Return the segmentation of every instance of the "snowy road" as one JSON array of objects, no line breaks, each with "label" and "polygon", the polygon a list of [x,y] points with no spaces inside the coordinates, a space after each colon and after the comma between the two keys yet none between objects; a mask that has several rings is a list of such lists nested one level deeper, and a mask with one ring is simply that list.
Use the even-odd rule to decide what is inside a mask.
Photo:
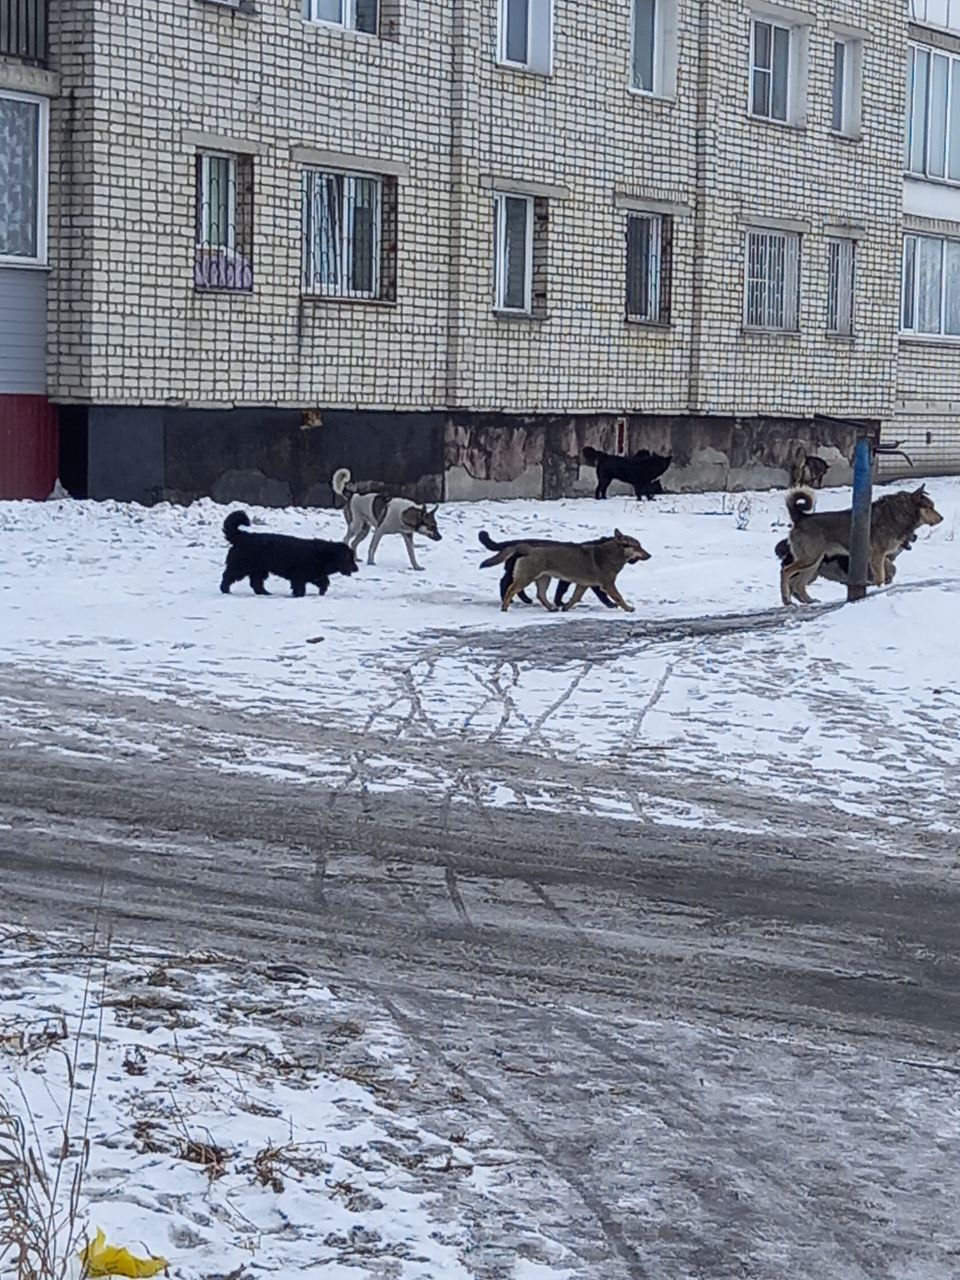
[{"label": "snowy road", "polygon": [[[410,1111],[460,1129],[482,1120],[519,1160],[512,1170],[514,1225],[530,1222],[560,1247],[571,1275],[598,1280],[647,1277],[945,1278],[960,1266],[956,1028],[960,1023],[957,844],[953,834],[910,830],[900,859],[889,857],[887,825],[850,817],[848,840],[836,813],[807,805],[798,835],[793,796],[748,791],[634,762],[630,778],[658,805],[681,804],[689,791],[714,814],[710,829],[449,801],[406,790],[378,793],[210,766],[255,737],[266,760],[343,749],[344,728],[124,697],[7,668],[3,692],[19,709],[16,726],[2,732],[2,917],[42,925],[87,922],[101,893],[121,935],[164,946],[203,945],[253,962],[267,954],[299,961],[361,1006],[389,1017],[411,1053]],[[618,765],[552,760],[496,742],[473,741],[457,763],[461,788],[485,773],[556,787],[616,789]],[[423,741],[378,743],[374,733],[351,743],[355,757],[387,750],[407,770],[430,764]],[[479,1240],[504,1231],[503,1207],[492,1202],[475,1223]],[[99,726],[104,750],[75,736],[82,725]],[[473,1274],[498,1278],[512,1271],[477,1261]]]}]

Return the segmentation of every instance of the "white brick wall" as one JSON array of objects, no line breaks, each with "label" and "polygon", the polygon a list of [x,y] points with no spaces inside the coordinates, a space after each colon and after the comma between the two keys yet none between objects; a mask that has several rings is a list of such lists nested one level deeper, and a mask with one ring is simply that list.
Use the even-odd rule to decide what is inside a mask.
[{"label": "white brick wall", "polygon": [[[748,118],[749,7],[741,0],[679,0],[677,97],[667,102],[629,92],[629,0],[557,0],[553,75],[544,78],[496,66],[496,1],[391,0],[400,17],[398,39],[376,39],[303,22],[300,0],[258,0],[255,18],[195,0],[160,0],[134,7],[125,0],[61,0],[54,8],[54,57],[66,93],[54,107],[50,376],[56,397],[102,403],[270,404],[405,409],[456,407],[490,411],[895,415],[902,197],[903,72],[907,30],[901,6],[888,0],[795,0],[811,20],[807,123],[799,129]],[[297,145],[407,165],[399,184],[399,276],[397,305],[301,300],[300,172],[290,153]],[[193,289],[194,151],[183,131],[213,134],[255,145],[255,290],[251,296],[201,293]],[[505,319],[492,313],[492,179],[566,187],[570,197],[550,201],[546,319]],[[801,324],[797,336],[742,332],[744,221],[752,217],[803,221]],[[625,213],[613,204],[617,193],[686,208],[674,221],[672,317],[669,329],[627,324],[624,319]],[[855,142],[830,135],[831,23],[866,30],[863,137]],[[849,342],[826,337],[826,227],[839,221],[860,227],[856,332]]]}]

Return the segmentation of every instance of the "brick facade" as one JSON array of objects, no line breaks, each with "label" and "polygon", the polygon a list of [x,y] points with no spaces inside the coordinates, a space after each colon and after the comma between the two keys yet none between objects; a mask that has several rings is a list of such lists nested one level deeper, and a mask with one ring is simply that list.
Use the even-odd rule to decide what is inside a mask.
[{"label": "brick facade", "polygon": [[[888,0],[799,0],[789,9],[764,1],[676,0],[675,94],[655,98],[630,90],[630,0],[555,1],[551,75],[517,71],[497,62],[498,1],[382,0],[379,37],[305,21],[303,0],[259,0],[236,7],[204,1],[53,0],[52,55],[63,90],[53,106],[49,375],[53,398],[72,404],[217,411],[256,406],[365,414],[450,413],[448,447],[470,432],[469,415],[504,415],[525,430],[548,418],[579,447],[583,414],[596,440],[636,414],[702,423],[712,417],[809,421],[794,432],[799,445],[828,442],[811,426],[817,415],[894,421],[904,401],[927,393],[948,420],[959,397],[932,371],[926,353],[901,350],[897,340],[903,215],[903,85],[908,29],[900,6]],[[302,296],[301,172],[318,155],[394,176],[397,196],[396,301],[368,301]],[[253,158],[253,292],[205,292],[194,287],[196,154],[207,148]],[[749,225],[797,228],[801,234],[799,326],[794,334],[744,330],[744,234]],[[546,225],[541,264],[542,313],[518,318],[493,311],[495,192],[535,194]],[[803,121],[781,125],[748,115],[751,14],[803,22],[807,47]],[[626,215],[646,208],[670,218],[673,270],[668,325],[639,324],[625,319]],[[855,140],[830,132],[833,32],[863,35],[862,131]],[[852,338],[827,336],[827,235],[838,227],[857,242],[856,324]],[[687,449],[691,485],[710,449]],[[783,469],[783,459],[757,455],[756,465]]]}]

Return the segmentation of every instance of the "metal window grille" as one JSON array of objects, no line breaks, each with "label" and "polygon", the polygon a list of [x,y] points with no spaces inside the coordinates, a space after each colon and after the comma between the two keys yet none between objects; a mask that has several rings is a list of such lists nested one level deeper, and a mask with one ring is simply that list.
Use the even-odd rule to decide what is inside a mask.
[{"label": "metal window grille", "polygon": [[796,233],[752,231],[746,234],[745,305],[744,318],[746,327],[758,329],[796,331],[798,319],[800,238]]},{"label": "metal window grille", "polygon": [[253,197],[252,158],[202,152],[196,159],[196,241],[194,280],[195,288],[248,291],[253,288],[252,227]]},{"label": "metal window grille", "polygon": [[0,0],[0,55],[8,56],[25,62],[45,64],[48,53],[48,0]]},{"label": "metal window grille", "polygon": [[[308,170],[303,180],[304,286],[306,292],[335,297],[380,298],[384,247],[383,226],[383,181],[375,177]],[[391,260],[395,258],[395,232]]]},{"label": "metal window grille", "polygon": [[908,172],[960,183],[960,58],[918,46],[911,46],[908,59],[906,166]]},{"label": "metal window grille", "polygon": [[530,313],[532,307],[534,201],[532,197],[502,194],[495,196],[495,226],[496,240],[495,263],[495,305],[498,310]]},{"label": "metal window grille", "polygon": [[659,0],[634,0],[633,21],[632,83],[634,88],[650,93],[655,91],[655,76],[657,33],[657,9]]},{"label": "metal window grille", "polygon": [[851,238],[828,239],[827,331],[832,333],[847,336],[853,334],[855,278],[855,243]]},{"label": "metal window grille", "polygon": [[379,0],[306,0],[306,17],[312,21],[323,22],[370,34],[377,34],[379,21]]},{"label": "metal window grille", "polygon": [[770,22],[755,20],[752,25],[751,95],[750,111],[756,116],[783,121],[787,121],[788,113],[790,66],[790,28]]},{"label": "metal window grille", "polygon": [[653,323],[665,321],[668,317],[669,255],[669,220],[659,215],[630,214],[627,219],[627,256],[626,311],[629,319]]}]

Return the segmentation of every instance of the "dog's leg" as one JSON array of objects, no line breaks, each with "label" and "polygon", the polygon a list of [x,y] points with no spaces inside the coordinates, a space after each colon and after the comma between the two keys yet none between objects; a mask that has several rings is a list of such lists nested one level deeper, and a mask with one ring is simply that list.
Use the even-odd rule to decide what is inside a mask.
[{"label": "dog's leg", "polygon": [[576,585],[570,598],[562,605],[563,611],[569,611],[575,607],[582,599],[587,589],[584,585]]},{"label": "dog's leg", "polygon": [[806,592],[806,584],[814,580],[818,572],[823,556],[813,562],[805,564],[795,560],[784,566],[781,571],[781,597],[783,605],[788,606],[792,604],[794,592],[803,604],[813,604],[817,602]]},{"label": "dog's leg", "polygon": [[361,515],[354,526],[352,526],[347,538],[347,543],[355,553],[359,546],[366,538],[371,531],[371,527]]},{"label": "dog's leg", "polygon": [[557,606],[551,602],[547,594],[550,581],[549,576],[543,575],[536,580],[536,592],[539,603],[547,610],[552,612],[557,610]]},{"label": "dog's leg", "polygon": [[260,595],[268,595],[269,593],[265,587],[265,576],[250,575],[250,585],[255,594]]},{"label": "dog's leg", "polygon": [[383,535],[383,526],[381,525],[374,530],[368,552],[367,564],[371,566],[375,565],[375,555]]},{"label": "dog's leg", "polygon": [[619,591],[614,581],[609,584],[604,584],[604,589],[613,601],[621,608],[625,611],[634,612],[634,607],[625,600]]},{"label": "dog's leg", "polygon": [[412,534],[404,533],[402,536],[405,543],[411,566],[414,570],[422,571],[424,567],[417,562],[415,554],[414,539]]},{"label": "dog's leg", "polygon": [[565,594],[570,587],[570,583],[559,579],[554,595],[554,605],[559,608],[564,607],[564,598]]},{"label": "dog's leg", "polygon": [[886,586],[886,557],[882,551],[878,552],[871,551],[869,559],[870,569],[874,581],[878,587]]},{"label": "dog's leg", "polygon": [[306,593],[306,581],[302,579],[293,579],[291,582],[291,593],[293,597],[300,598],[304,597]]},{"label": "dog's leg", "polygon": [[330,582],[329,577],[323,575],[316,583],[318,590],[318,592],[321,596],[326,594],[329,588]]},{"label": "dog's leg", "polygon": [[[512,581],[514,568],[518,557],[515,555],[506,562],[501,580],[500,579],[499,591],[501,602],[503,601],[505,594]],[[532,603],[530,597],[522,590],[517,593],[518,598],[526,604]]]},{"label": "dog's leg", "polygon": [[606,607],[612,609],[617,607],[612,600],[608,597],[602,589],[593,586],[591,589],[600,602]]},{"label": "dog's leg", "polygon": [[231,573],[229,569],[225,569],[220,585],[220,591],[225,594],[229,594],[231,586],[242,579],[245,575],[244,574],[238,575]]}]

